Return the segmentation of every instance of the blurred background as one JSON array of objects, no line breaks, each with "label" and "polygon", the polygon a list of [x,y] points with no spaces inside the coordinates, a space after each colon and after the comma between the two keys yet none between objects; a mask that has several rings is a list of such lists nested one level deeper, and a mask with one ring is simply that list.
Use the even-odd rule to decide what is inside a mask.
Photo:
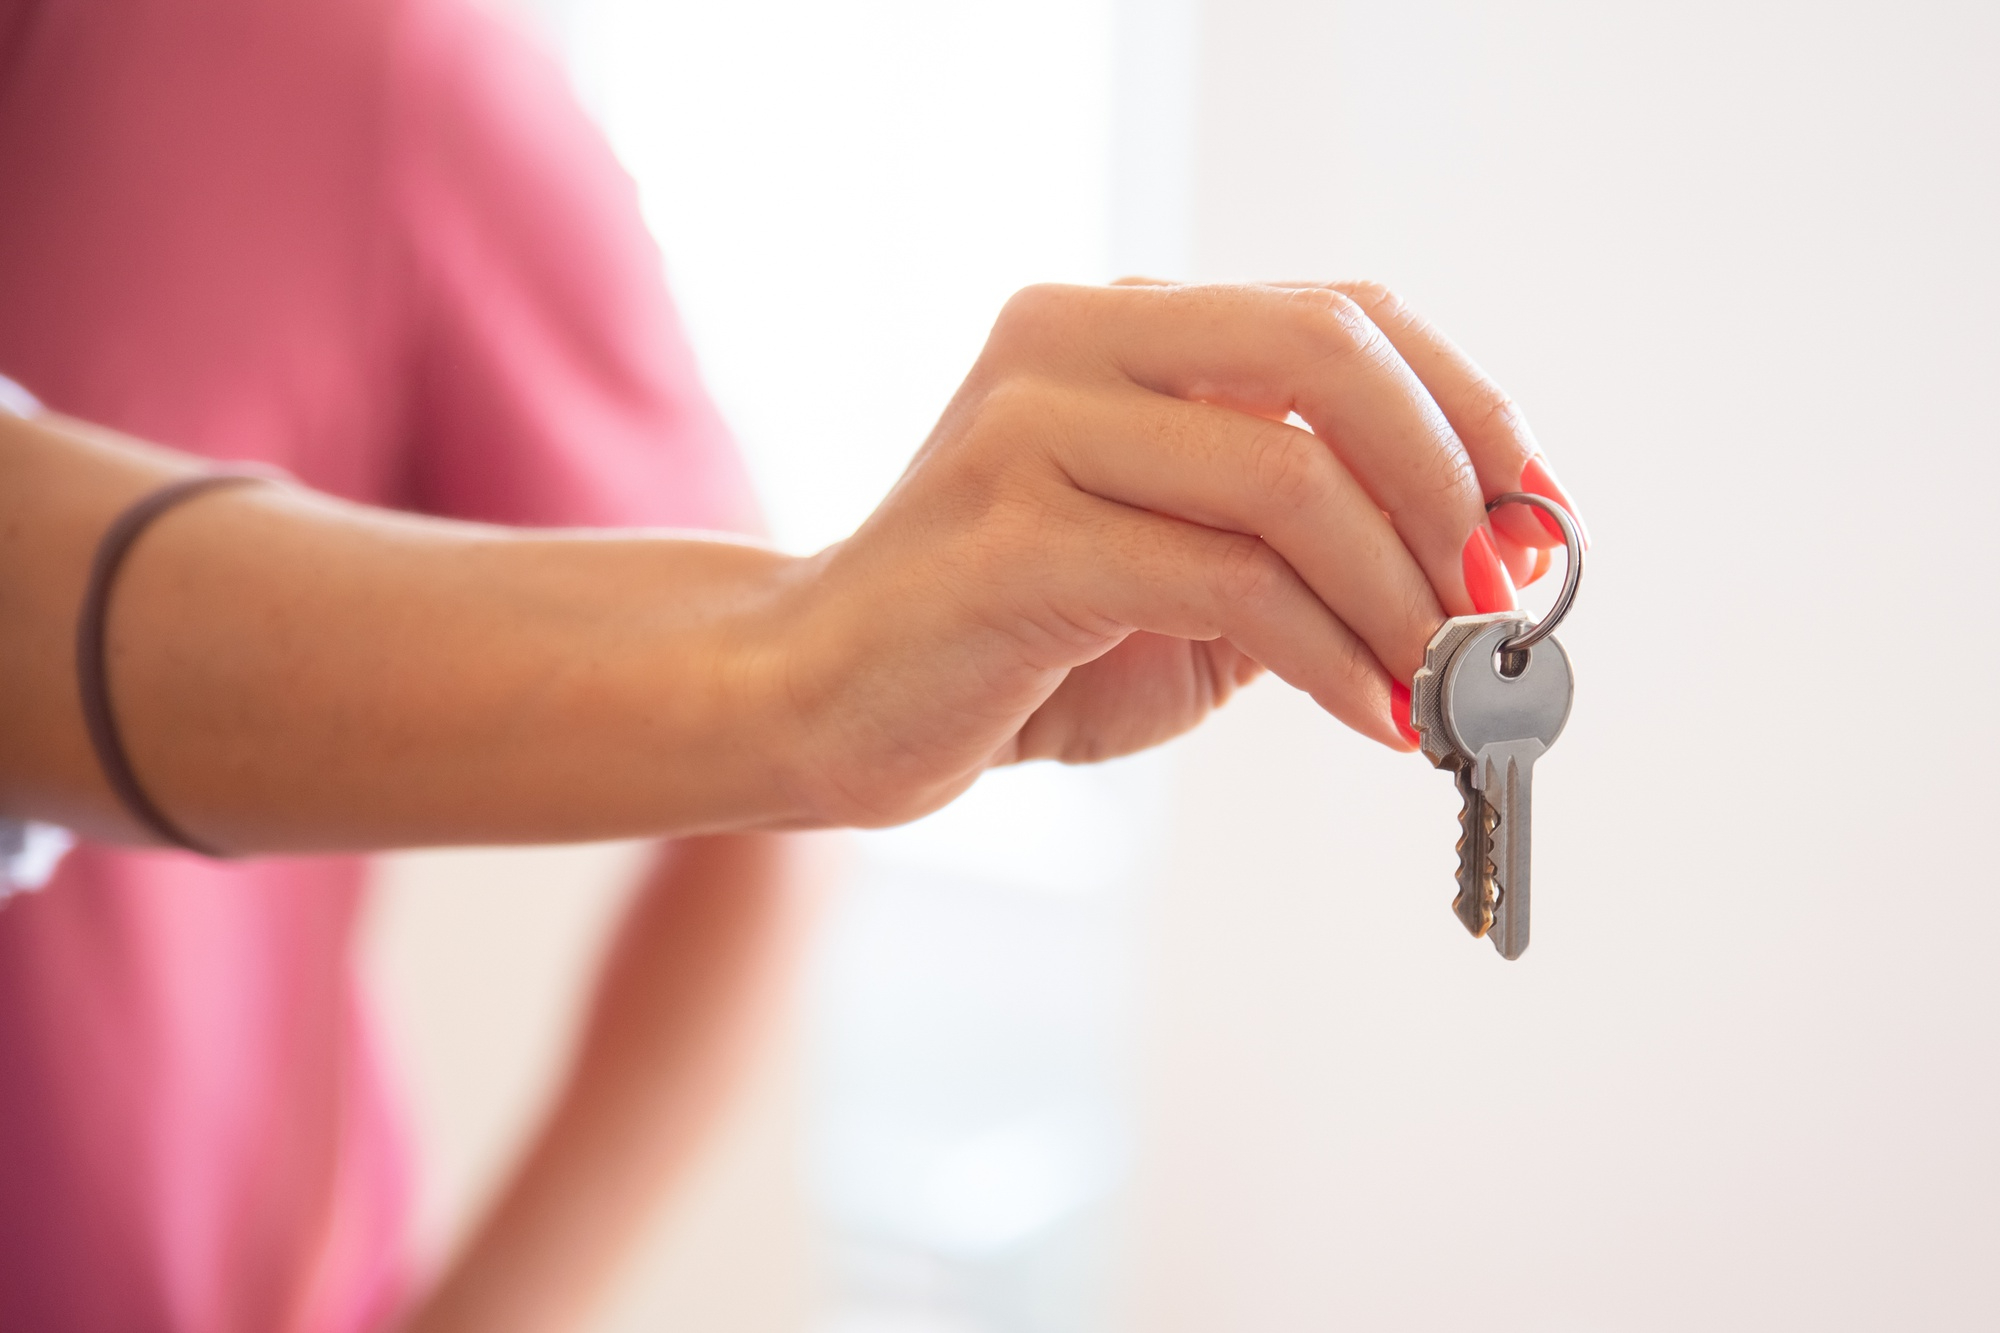
[{"label": "blurred background", "polygon": [[[2000,1320],[1990,1265],[2000,1249],[2000,872],[1995,872],[1992,529],[2000,443],[1990,404],[2000,356],[2000,12],[1970,3],[1589,5],[1571,0],[1045,0],[857,3],[526,0],[515,12],[558,52],[637,180],[708,376],[746,444],[780,543],[805,552],[845,534],[891,482],[964,372],[1005,295],[1037,279],[1376,277],[1433,316],[1515,394],[1593,527],[1591,570],[1563,635],[1580,677],[1570,730],[1538,771],[1535,947],[1512,965],[1449,916],[1456,797],[1443,774],[1350,737],[1285,685],[1262,682],[1196,735],[1137,762],[993,774],[955,808],[907,829],[852,838],[795,1010],[693,1188],[670,1205],[601,1327],[905,1333],[1209,1330],[1992,1329]],[[370,947],[422,1128],[426,1242],[446,1247],[529,1122],[563,1047],[628,848],[408,855],[386,868]]]}]

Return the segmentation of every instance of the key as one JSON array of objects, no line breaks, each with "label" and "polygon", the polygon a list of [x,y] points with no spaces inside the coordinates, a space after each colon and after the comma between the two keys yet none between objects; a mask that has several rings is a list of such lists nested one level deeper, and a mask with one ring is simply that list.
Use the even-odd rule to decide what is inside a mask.
[{"label": "key", "polygon": [[1452,772],[1461,799],[1457,894],[1451,908],[1474,938],[1486,936],[1491,928],[1497,892],[1494,882],[1490,843],[1494,815],[1482,791],[1473,784],[1473,766],[1450,738],[1442,717],[1442,686],[1452,658],[1469,637],[1493,625],[1519,626],[1525,622],[1519,612],[1452,618],[1437,631],[1427,648],[1425,663],[1412,681],[1412,723],[1419,734],[1423,753],[1436,767]]},{"label": "key", "polygon": [[1501,645],[1527,629],[1527,617],[1517,612],[1449,619],[1433,638],[1412,686],[1412,722],[1433,765],[1453,772],[1462,799],[1456,915],[1475,937],[1490,936],[1504,959],[1517,959],[1528,945],[1531,895],[1532,767],[1564,729],[1573,696],[1573,676],[1566,653],[1552,636],[1528,649],[1502,652]]},{"label": "key", "polygon": [[1487,876],[1481,875],[1481,897],[1491,903],[1489,932],[1504,959],[1517,959],[1528,947],[1531,899],[1532,776],[1535,763],[1555,742],[1567,721],[1573,697],[1573,674],[1565,651],[1553,636],[1526,650],[1507,651],[1502,644],[1519,634],[1515,626],[1494,626],[1469,636],[1450,660],[1440,691],[1444,724],[1460,755],[1468,760],[1471,787],[1483,798]]}]

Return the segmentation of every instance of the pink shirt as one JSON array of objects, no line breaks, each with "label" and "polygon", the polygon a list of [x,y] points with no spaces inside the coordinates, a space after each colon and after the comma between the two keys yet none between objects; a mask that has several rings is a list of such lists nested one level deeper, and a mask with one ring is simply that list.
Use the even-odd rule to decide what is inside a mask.
[{"label": "pink shirt", "polygon": [[[456,0],[0,0],[0,367],[54,408],[209,456],[269,460],[336,494],[441,513],[528,524],[745,525],[753,515],[747,484],[673,315],[631,185],[545,60]],[[379,1326],[403,1294],[406,1152],[359,998],[352,951],[365,864],[349,858],[229,862],[83,846],[42,890],[0,909],[0,1330],[348,1331]]]}]

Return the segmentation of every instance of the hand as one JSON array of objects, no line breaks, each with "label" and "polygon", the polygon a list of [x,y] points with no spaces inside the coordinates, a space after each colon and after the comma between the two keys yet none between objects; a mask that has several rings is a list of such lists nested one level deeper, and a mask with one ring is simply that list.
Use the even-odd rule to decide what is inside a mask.
[{"label": "hand", "polygon": [[[126,748],[152,796],[206,843],[241,853],[583,839],[906,820],[942,805],[991,765],[1041,757],[1082,762],[1137,750],[1187,729],[1263,668],[1272,669],[1364,735],[1407,749],[1392,711],[1441,619],[1513,604],[1507,563],[1526,576],[1557,538],[1531,513],[1504,511],[1487,527],[1484,498],[1524,488],[1569,505],[1504,396],[1445,340],[1377,287],[1175,287],[1035,288],[1011,301],[974,369],[897,487],[852,538],[810,559],[685,535],[518,532],[386,515],[283,487],[238,488],[176,510],[151,528],[118,579],[110,679]],[[145,837],[105,784],[75,705],[74,618],[97,539],[116,513],[190,464],[71,421],[0,421],[0,598],[11,610],[0,648],[0,808],[116,838]]]},{"label": "hand", "polygon": [[1568,504],[1509,399],[1456,348],[1383,289],[1367,285],[1032,287],[1008,303],[976,365],[898,485],[854,536],[807,563],[768,627],[795,797],[822,822],[884,825],[943,805],[991,765],[1044,757],[1079,763],[1136,751],[1187,729],[1267,667],[1354,729],[1395,749],[1413,748],[1391,709],[1443,618],[1514,605],[1507,564],[1526,577],[1561,538],[1530,513],[1505,512],[1487,527],[1484,498],[1525,486]]}]

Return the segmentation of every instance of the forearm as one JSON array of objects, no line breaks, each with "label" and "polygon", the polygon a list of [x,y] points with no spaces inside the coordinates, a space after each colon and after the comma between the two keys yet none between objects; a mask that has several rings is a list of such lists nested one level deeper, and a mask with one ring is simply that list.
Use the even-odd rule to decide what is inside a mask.
[{"label": "forearm", "polygon": [[[1043,757],[1083,763],[1147,747],[1191,727],[1262,668],[1286,678],[1360,733],[1408,751],[1409,685],[1445,618],[1515,607],[1505,562],[1564,542],[1511,509],[1487,526],[1487,499],[1528,488],[1573,512],[1514,408],[1463,354],[1388,292],[1364,284],[1321,287],[1030,288],[1008,304],[977,364],[898,484],[850,539],[805,562],[730,543],[524,535],[382,515],[276,488],[240,487],[171,512],[137,545],[111,608],[109,689],[141,780],[194,838],[237,852],[902,822],[939,808],[994,764]],[[65,442],[15,426],[0,453],[0,809],[129,837],[83,739],[69,643],[91,545],[120,509],[183,464],[104,447],[57,478]]]},{"label": "forearm", "polygon": [[[783,687],[752,626],[779,612],[795,562],[759,547],[722,541],[526,533],[405,518],[333,502],[291,487],[249,486],[205,496],[165,516],[141,538],[119,579],[109,613],[109,694],[136,771],[156,801],[199,838],[233,852],[577,839],[778,825],[798,820],[776,742]],[[74,675],[73,630],[92,550],[111,519],[135,498],[190,468],[184,459],[50,418],[0,424],[0,680],[0,809],[59,820],[104,837],[136,836],[102,780],[82,728]]]},{"label": "forearm", "polygon": [[750,835],[691,839],[670,846],[634,899],[609,953],[570,1075],[517,1173],[414,1316],[405,1333],[488,1332],[578,1327],[659,1202],[688,1171],[775,1016],[808,908],[815,850],[797,838]]}]

